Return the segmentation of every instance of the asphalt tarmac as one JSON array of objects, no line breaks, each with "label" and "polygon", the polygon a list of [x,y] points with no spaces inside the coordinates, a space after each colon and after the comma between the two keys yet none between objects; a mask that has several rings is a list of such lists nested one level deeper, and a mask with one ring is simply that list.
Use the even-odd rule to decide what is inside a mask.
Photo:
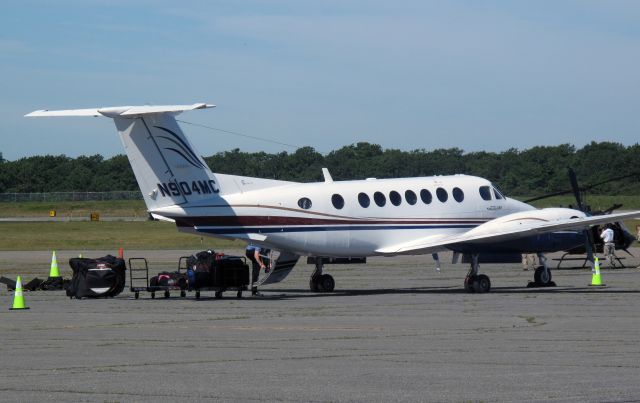
[{"label": "asphalt tarmac", "polygon": [[[534,275],[517,264],[484,264],[480,270],[491,277],[493,288],[488,294],[467,294],[461,289],[467,266],[443,263],[442,272],[436,272],[430,257],[371,258],[366,265],[326,266],[337,282],[335,293],[319,294],[308,292],[308,279],[313,267],[301,263],[284,283],[264,288],[262,297],[235,298],[235,293],[227,293],[221,301],[206,293],[197,301],[194,296],[151,299],[147,293],[135,300],[129,291],[109,300],[69,300],[62,291],[25,293],[28,311],[9,311],[13,297],[3,285],[0,294],[0,401],[240,401],[319,402],[342,401],[376,402],[405,401],[640,401],[640,269],[632,268],[601,271],[606,288],[590,288],[591,272],[585,269],[557,270],[552,273],[557,288],[525,288]],[[0,275],[48,276],[50,252],[0,252]],[[126,253],[149,257],[154,271],[172,268],[184,251],[141,251]],[[70,276],[66,260],[78,252],[58,252],[62,276]],[[636,268],[639,259],[630,257],[624,262]]]}]

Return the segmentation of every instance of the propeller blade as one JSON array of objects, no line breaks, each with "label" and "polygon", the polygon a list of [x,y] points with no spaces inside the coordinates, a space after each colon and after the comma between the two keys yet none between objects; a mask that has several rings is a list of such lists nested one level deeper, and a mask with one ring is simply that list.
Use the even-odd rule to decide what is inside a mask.
[{"label": "propeller blade", "polygon": [[577,206],[579,210],[584,212],[584,207],[582,203],[580,192],[580,189],[578,185],[577,178],[574,170],[570,167],[569,166],[568,171],[568,172],[572,190],[577,203]]},{"label": "propeller blade", "polygon": [[602,212],[602,214],[608,215],[612,213],[613,211],[618,209],[624,205],[620,204],[615,204]]},{"label": "propeller blade", "polygon": [[593,239],[592,234],[590,230],[584,230],[583,232],[585,239],[585,247],[587,254],[587,258],[591,265],[592,271],[594,268],[593,263],[594,265],[593,243]]}]

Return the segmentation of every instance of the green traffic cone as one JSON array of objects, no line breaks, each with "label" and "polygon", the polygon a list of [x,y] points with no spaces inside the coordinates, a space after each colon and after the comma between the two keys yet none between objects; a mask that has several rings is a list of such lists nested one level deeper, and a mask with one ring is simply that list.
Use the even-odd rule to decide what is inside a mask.
[{"label": "green traffic cone", "polygon": [[21,277],[19,276],[18,275],[16,282],[16,286],[15,290],[13,306],[10,310],[25,310],[30,308],[26,307],[25,304],[22,287]]},{"label": "green traffic cone", "polygon": [[49,277],[51,278],[60,277],[58,266],[57,264],[56,253],[57,252],[53,251],[51,263],[51,265]]},{"label": "green traffic cone", "polygon": [[602,287],[606,286],[606,285],[602,283],[602,280],[600,272],[599,260],[597,256],[594,259],[594,272],[593,272],[591,284],[589,284],[589,286]]}]

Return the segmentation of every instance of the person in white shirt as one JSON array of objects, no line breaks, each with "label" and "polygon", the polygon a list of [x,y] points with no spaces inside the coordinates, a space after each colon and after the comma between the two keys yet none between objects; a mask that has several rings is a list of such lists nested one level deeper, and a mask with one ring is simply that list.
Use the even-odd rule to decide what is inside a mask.
[{"label": "person in white shirt", "polygon": [[610,267],[615,267],[615,253],[614,232],[610,225],[611,224],[606,224],[600,235],[601,238],[604,242],[604,246],[603,250],[605,258],[608,262]]}]

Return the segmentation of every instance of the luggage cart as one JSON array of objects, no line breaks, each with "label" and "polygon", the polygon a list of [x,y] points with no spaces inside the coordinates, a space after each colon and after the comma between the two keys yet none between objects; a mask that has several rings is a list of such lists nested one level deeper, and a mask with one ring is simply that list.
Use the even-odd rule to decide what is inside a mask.
[{"label": "luggage cart", "polygon": [[[244,291],[248,290],[248,284],[241,284],[240,278],[245,276],[249,279],[249,270],[246,262],[246,258],[238,256],[231,256],[234,258],[241,258],[244,267],[241,272],[232,273],[235,269],[231,269],[222,267],[217,270],[222,270],[220,277],[223,279],[220,284],[213,286],[200,287],[194,289],[196,299],[200,299],[201,293],[203,291],[214,291],[214,295],[217,300],[223,297],[223,293],[227,291],[236,291],[236,298],[241,299]],[[232,277],[224,274],[233,274]]]},{"label": "luggage cart", "polygon": [[216,299],[221,299],[223,295],[223,292],[230,291],[236,291],[236,298],[241,299],[244,291],[248,290],[248,286],[232,287],[217,287],[205,287],[199,288],[194,290],[196,299],[200,299],[201,295],[201,291],[214,291],[214,295]]},{"label": "luggage cart", "polygon": [[[180,290],[180,297],[186,297],[186,289],[177,284],[175,285],[150,285],[149,276],[148,262],[146,258],[129,258],[130,287],[130,291],[134,293],[135,299],[139,299],[139,292],[150,292],[152,300],[153,298],[154,300],[156,292],[164,292],[164,298],[169,298],[172,290]],[[179,261],[178,273],[180,273],[181,269],[180,265],[184,257],[181,257]],[[144,286],[139,285],[144,279]]]}]

